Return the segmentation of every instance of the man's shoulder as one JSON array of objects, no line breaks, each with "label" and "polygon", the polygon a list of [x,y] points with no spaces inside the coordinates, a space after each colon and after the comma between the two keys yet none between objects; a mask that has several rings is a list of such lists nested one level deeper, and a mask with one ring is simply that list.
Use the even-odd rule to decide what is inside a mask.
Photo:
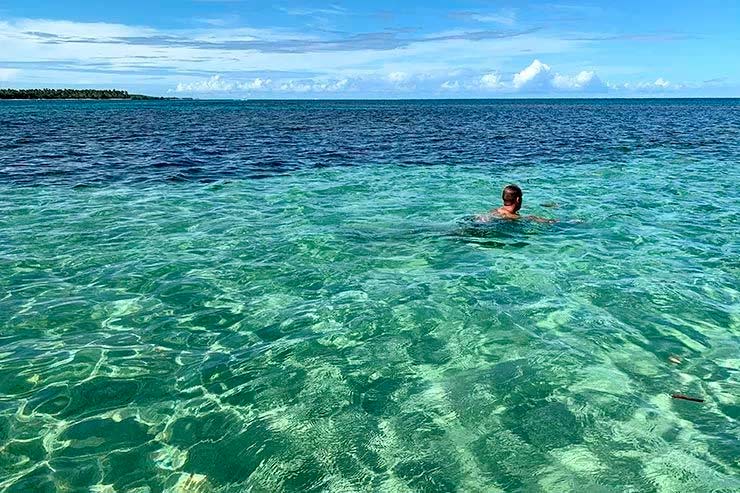
[{"label": "man's shoulder", "polygon": [[484,214],[477,215],[475,219],[479,222],[488,222],[492,220],[501,219],[520,219],[519,214],[509,212],[505,210],[498,209],[494,209]]},{"label": "man's shoulder", "polygon": [[519,214],[515,213],[512,213],[505,210],[497,209],[495,212],[496,216],[500,218],[509,219],[518,219],[520,218]]}]

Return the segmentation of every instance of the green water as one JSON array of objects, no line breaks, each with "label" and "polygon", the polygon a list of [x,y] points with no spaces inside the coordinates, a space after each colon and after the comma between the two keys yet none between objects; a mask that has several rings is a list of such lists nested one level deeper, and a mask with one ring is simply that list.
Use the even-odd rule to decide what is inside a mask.
[{"label": "green water", "polygon": [[[739,491],[740,331],[738,171],[704,161],[663,154],[655,158],[568,168],[535,164],[506,169],[377,166],[313,169],[263,179],[198,183],[106,184],[89,188],[0,186],[0,491],[192,492],[221,491]],[[525,191],[523,212],[558,218],[558,224],[502,223],[481,230],[462,219],[496,205],[502,185],[517,181]],[[675,391],[704,399],[704,404],[670,399]],[[696,183],[712,185],[696,193]]]}]

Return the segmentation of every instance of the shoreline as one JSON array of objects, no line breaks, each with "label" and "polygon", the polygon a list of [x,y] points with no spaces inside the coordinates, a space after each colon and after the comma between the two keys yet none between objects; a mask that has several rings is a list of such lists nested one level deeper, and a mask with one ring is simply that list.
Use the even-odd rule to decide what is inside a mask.
[{"label": "shoreline", "polygon": [[[192,101],[196,99],[182,98],[146,97],[144,98],[0,98],[0,102],[5,101]],[[208,101],[207,99],[202,101]]]}]

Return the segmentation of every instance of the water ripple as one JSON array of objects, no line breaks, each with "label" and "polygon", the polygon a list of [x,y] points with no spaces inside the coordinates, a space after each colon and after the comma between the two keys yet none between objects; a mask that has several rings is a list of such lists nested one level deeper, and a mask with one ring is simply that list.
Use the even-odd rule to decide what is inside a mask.
[{"label": "water ripple", "polygon": [[[0,491],[198,492],[275,491],[731,491],[738,490],[738,354],[740,330],[738,183],[738,109],[736,101],[529,102],[229,103],[3,103],[0,139]],[[512,181],[524,186],[526,212],[560,219],[556,224],[513,223],[475,224],[469,217],[496,204],[502,184]],[[701,397],[704,404],[670,399],[671,392]]]}]

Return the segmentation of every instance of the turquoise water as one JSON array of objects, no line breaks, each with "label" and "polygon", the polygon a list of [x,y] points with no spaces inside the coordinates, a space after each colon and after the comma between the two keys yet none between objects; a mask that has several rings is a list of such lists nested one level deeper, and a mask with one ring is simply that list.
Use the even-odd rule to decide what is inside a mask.
[{"label": "turquoise water", "polygon": [[[359,130],[284,144],[303,148],[301,157],[274,170],[260,162],[235,172],[237,164],[255,154],[213,130],[214,143],[186,152],[198,165],[173,180],[170,167],[145,163],[139,137],[116,142],[115,153],[90,148],[95,122],[80,117],[114,111],[137,113],[136,105],[0,106],[3,122],[20,131],[44,121],[54,136],[16,136],[0,154],[0,491],[193,492],[280,491],[740,491],[740,379],[740,183],[737,106],[688,108],[726,130],[704,146],[689,140],[703,135],[644,129],[661,109],[602,107],[602,111],[642,112],[641,136],[599,145],[559,140],[571,127],[540,136],[552,150],[534,156],[518,142],[502,142],[503,164],[485,146],[472,150],[480,159],[446,157],[433,144],[416,165],[402,159],[409,147],[370,148],[345,162],[322,166],[306,161],[314,146],[362,148]],[[558,219],[556,225],[504,221],[483,228],[466,219],[497,204],[502,185],[518,182],[525,191],[523,212]],[[166,142],[147,147],[153,161],[163,160],[189,141]],[[403,136],[418,154],[427,136]],[[338,118],[363,120],[365,113],[349,108]],[[671,399],[673,392],[701,398],[703,403]],[[383,136],[388,124],[378,123],[364,131]],[[39,171],[44,161],[61,165],[49,173]],[[213,167],[202,154],[216,147]],[[540,121],[559,117],[544,107]],[[229,105],[215,107],[228,116]]]}]

